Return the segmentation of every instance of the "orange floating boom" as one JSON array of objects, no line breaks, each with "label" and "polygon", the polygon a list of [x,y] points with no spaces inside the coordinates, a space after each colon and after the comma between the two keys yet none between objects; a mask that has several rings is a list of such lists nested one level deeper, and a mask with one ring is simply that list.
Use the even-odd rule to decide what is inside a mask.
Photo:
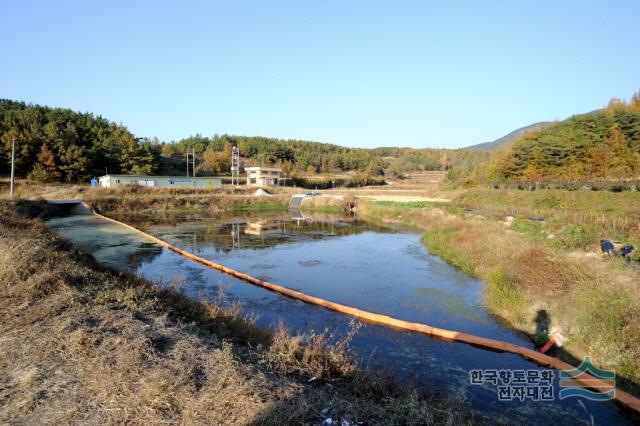
[{"label": "orange floating boom", "polygon": [[[424,334],[458,342],[466,343],[481,348],[499,352],[509,352],[520,356],[541,366],[554,368],[560,370],[572,370],[576,368],[565,362],[534,350],[510,343],[455,331],[432,327],[424,324],[405,321],[381,314],[377,314],[326,300],[259,279],[198,256],[170,244],[154,236],[125,223],[110,218],[93,211],[96,216],[104,220],[121,225],[143,236],[168,249],[196,262],[244,281],[297,300],[316,305],[366,321]],[[610,383],[585,373],[579,377],[572,379],[585,387],[598,392],[611,387]],[[616,387],[614,399],[625,407],[640,413],[640,399]]]}]

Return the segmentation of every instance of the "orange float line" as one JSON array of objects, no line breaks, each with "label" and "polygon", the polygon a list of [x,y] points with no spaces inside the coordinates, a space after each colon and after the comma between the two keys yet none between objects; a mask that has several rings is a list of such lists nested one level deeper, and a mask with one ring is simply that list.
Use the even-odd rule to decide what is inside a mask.
[{"label": "orange float line", "polygon": [[[410,322],[329,301],[259,279],[198,256],[170,244],[133,226],[102,215],[94,211],[94,215],[104,220],[121,225],[153,241],[157,244],[205,266],[255,285],[285,296],[357,318],[365,321],[423,334],[472,345],[476,347],[497,352],[506,352],[515,354],[544,367],[551,367],[558,370],[574,370],[574,366],[558,359],[537,351],[507,342],[481,337],[466,333],[433,327],[425,324]],[[598,392],[606,388],[611,389],[611,383],[585,373],[572,380],[588,388]],[[640,399],[616,387],[614,399],[625,407],[640,413]]]}]

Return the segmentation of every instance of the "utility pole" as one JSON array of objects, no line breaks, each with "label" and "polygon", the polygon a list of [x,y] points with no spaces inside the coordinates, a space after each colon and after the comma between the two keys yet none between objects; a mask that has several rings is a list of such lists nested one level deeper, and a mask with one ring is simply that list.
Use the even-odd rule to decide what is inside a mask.
[{"label": "utility pole", "polygon": [[186,151],[186,167],[187,177],[189,177],[189,149],[187,146]]},{"label": "utility pole", "polygon": [[13,138],[12,143],[12,148],[11,167],[10,188],[10,194],[11,198],[13,198],[14,192],[14,188],[15,168],[15,138]]},{"label": "utility pole", "polygon": [[196,161],[195,159],[196,155],[195,148],[194,146],[192,153],[192,159],[193,161],[192,174],[194,178],[196,175]]}]

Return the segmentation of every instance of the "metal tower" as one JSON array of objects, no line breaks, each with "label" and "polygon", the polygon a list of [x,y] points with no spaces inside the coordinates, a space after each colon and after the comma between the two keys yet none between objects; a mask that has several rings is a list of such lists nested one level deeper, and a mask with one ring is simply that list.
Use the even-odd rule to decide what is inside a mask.
[{"label": "metal tower", "polygon": [[236,145],[232,147],[231,170],[232,177],[231,180],[231,184],[237,186],[241,183],[239,182],[240,170],[240,154],[239,149]]}]

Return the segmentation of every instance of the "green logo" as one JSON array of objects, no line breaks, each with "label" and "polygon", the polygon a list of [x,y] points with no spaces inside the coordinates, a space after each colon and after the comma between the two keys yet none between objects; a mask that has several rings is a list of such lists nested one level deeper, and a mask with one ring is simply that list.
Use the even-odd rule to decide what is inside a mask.
[{"label": "green logo", "polygon": [[592,363],[589,357],[585,357],[582,363],[576,368],[572,370],[564,370],[560,371],[560,399],[572,397],[581,397],[598,401],[605,401],[615,398],[615,387],[616,373],[612,370],[604,370],[597,367]]}]

